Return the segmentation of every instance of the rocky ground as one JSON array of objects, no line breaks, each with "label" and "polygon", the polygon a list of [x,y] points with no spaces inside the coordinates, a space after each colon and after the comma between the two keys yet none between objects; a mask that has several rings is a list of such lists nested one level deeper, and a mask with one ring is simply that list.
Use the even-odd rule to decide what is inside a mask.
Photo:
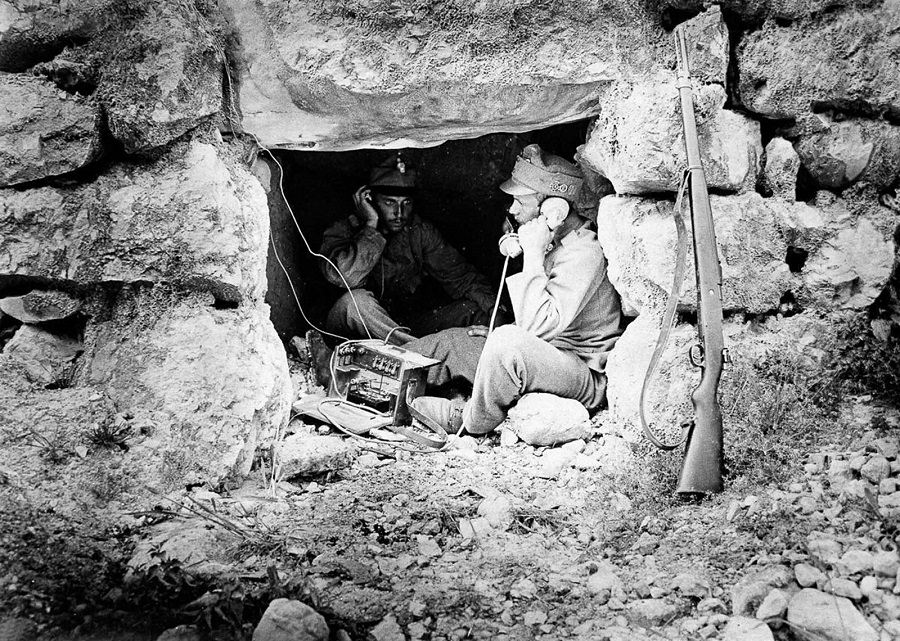
[{"label": "rocky ground", "polygon": [[[109,626],[124,627],[132,639],[242,638],[267,639],[630,639],[888,639],[900,637],[900,590],[897,536],[900,519],[900,412],[865,396],[844,398],[812,437],[791,444],[775,434],[757,464],[742,468],[737,435],[727,435],[727,463],[744,472],[728,477],[725,492],[699,503],[683,503],[671,497],[679,456],[664,457],[631,447],[597,417],[587,438],[550,448],[530,446],[506,432],[479,441],[466,436],[445,452],[418,454],[353,441],[294,419],[286,442],[304,443],[283,457],[276,483],[263,457],[250,481],[228,493],[196,487],[158,498],[153,510],[76,519],[61,506],[45,510],[23,476],[5,472],[1,486],[4,528],[0,582],[4,640],[64,636],[67,629],[87,638],[125,638]],[[276,636],[277,625],[288,625],[291,637]],[[747,426],[731,426],[739,436]]]}]

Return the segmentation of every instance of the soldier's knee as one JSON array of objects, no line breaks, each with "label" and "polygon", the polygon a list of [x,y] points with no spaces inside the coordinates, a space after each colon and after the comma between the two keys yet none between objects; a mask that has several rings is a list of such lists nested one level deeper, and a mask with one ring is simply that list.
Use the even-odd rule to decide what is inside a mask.
[{"label": "soldier's knee", "polygon": [[530,335],[516,325],[505,325],[495,329],[487,338],[481,358],[493,363],[511,363],[519,359],[528,348],[528,340]]}]

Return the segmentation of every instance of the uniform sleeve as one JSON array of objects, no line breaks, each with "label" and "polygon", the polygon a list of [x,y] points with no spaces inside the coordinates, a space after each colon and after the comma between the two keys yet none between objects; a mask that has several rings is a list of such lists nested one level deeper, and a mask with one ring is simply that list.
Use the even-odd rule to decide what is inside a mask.
[{"label": "uniform sleeve", "polygon": [[545,270],[519,273],[507,278],[506,282],[515,314],[516,325],[546,341],[552,340],[566,330],[593,294],[602,280],[603,260],[595,245],[588,243],[562,247],[551,264],[549,274]]},{"label": "uniform sleeve", "polygon": [[327,257],[335,266],[324,260],[320,261],[323,275],[333,285],[344,287],[344,282],[333,266],[338,268],[352,289],[361,286],[380,258],[387,241],[377,230],[365,225],[355,230],[348,219],[336,223],[326,230],[321,247],[320,253]]},{"label": "uniform sleeve", "polygon": [[494,301],[492,290],[486,278],[467,262],[460,252],[447,243],[434,226],[423,222],[423,258],[426,271],[440,283],[450,297],[455,300],[468,299],[474,302],[484,311],[490,311]]}]

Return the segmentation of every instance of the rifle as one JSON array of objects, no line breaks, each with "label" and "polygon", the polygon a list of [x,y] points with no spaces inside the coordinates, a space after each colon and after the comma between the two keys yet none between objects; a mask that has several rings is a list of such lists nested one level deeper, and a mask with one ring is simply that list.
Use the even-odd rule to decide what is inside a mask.
[{"label": "rifle", "polygon": [[677,85],[680,95],[687,161],[686,177],[689,182],[693,242],[698,300],[698,323],[699,343],[693,346],[689,353],[691,364],[702,369],[701,381],[691,396],[694,412],[694,421],[687,434],[685,452],[676,492],[683,495],[698,495],[722,491],[723,436],[722,417],[717,396],[717,391],[727,353],[724,347],[721,290],[722,279],[708,190],[701,160],[691,88],[691,81],[683,26],[675,28],[677,67]]}]

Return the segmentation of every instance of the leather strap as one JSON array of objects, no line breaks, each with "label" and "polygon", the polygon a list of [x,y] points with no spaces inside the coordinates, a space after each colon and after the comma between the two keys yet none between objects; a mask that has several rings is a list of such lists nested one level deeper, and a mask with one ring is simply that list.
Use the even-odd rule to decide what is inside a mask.
[{"label": "leather strap", "polygon": [[418,443],[437,449],[441,449],[447,444],[447,433],[443,426],[438,425],[435,421],[415,408],[411,394],[411,389],[407,387],[406,402],[407,408],[413,418],[417,420],[432,432],[437,435],[437,438],[431,438],[421,433],[402,426],[391,426],[390,429],[411,439]]},{"label": "leather strap", "polygon": [[684,171],[677,195],[674,208],[674,217],[677,234],[676,260],[673,278],[673,284],[668,299],[656,345],[645,375],[641,390],[639,404],[639,417],[644,434],[657,448],[668,451],[673,450],[682,445],[686,442],[689,430],[685,429],[682,434],[682,438],[676,443],[663,443],[651,430],[646,420],[645,411],[646,394],[654,377],[658,364],[669,338],[674,322],[677,307],[685,274],[687,250],[687,243],[686,232],[682,213],[683,209],[683,197],[689,182],[691,167]]}]

